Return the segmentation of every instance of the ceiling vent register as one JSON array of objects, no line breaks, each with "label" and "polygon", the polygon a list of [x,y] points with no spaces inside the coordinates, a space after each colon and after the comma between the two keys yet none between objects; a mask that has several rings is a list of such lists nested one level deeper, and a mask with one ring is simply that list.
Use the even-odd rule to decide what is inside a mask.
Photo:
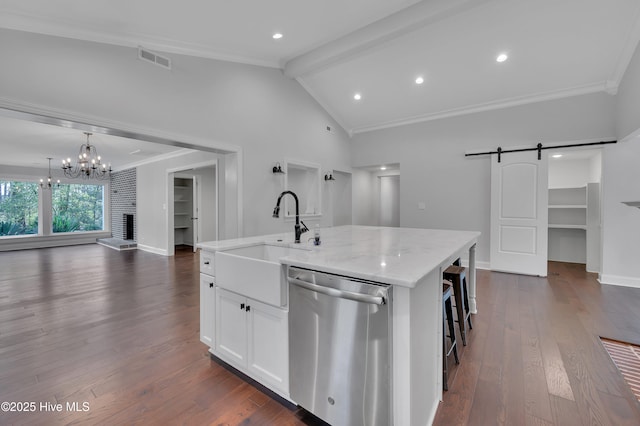
[{"label": "ceiling vent register", "polygon": [[138,59],[149,62],[166,69],[171,69],[171,60],[170,58],[159,55],[141,47],[138,47]]}]

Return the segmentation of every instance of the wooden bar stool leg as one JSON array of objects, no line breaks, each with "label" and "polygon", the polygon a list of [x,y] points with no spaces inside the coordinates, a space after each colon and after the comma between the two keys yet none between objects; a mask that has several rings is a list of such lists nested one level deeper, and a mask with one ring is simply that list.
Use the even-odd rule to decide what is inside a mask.
[{"label": "wooden bar stool leg", "polygon": [[473,329],[472,322],[471,313],[469,305],[469,299],[466,280],[466,276],[464,276],[463,279],[464,302],[464,303],[466,314],[465,318],[468,321],[469,329]]}]

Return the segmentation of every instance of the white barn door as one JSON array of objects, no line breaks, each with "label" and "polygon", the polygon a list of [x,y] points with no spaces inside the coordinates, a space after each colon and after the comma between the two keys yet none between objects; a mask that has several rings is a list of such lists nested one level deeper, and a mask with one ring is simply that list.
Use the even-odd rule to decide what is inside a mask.
[{"label": "white barn door", "polygon": [[492,270],[530,275],[547,276],[548,224],[548,156],[544,154],[539,161],[535,151],[502,154],[500,163],[496,155],[492,155],[491,182],[491,210],[490,265]]}]

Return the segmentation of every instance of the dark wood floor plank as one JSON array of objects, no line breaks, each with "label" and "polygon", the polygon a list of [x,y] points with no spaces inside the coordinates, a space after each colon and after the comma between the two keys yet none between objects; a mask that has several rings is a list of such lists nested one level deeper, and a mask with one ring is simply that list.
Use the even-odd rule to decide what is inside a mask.
[{"label": "dark wood floor plank", "polygon": [[[549,394],[542,356],[541,338],[537,328],[533,304],[523,304],[521,308],[520,316],[521,326],[520,334],[522,346],[523,365],[525,388],[524,392],[525,404],[525,414],[537,421],[552,421],[551,409],[549,399]],[[527,287],[539,285],[536,278],[523,277],[518,280],[519,285]],[[526,288],[524,300],[533,300],[535,289]]]},{"label": "dark wood floor plank", "polygon": [[551,395],[550,398],[551,407],[554,421],[553,423],[557,425],[567,425],[576,424],[576,419],[580,418],[577,405],[574,400],[569,400],[555,395]]}]

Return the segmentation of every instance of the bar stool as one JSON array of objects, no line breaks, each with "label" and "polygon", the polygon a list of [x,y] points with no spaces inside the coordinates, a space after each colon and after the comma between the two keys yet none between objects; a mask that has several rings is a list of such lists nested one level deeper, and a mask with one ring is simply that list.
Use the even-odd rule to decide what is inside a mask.
[{"label": "bar stool", "polygon": [[[446,269],[443,273],[443,278],[452,283],[454,296],[456,303],[456,307],[458,322],[462,339],[463,345],[466,346],[466,324],[468,321],[469,329],[473,329],[472,324],[465,273],[465,268],[459,265],[453,264]],[[459,260],[455,262],[459,264]]]},{"label": "bar stool", "polygon": [[[452,288],[451,283],[443,280],[443,296],[442,300],[443,318],[443,389],[448,391],[448,364],[447,359],[453,351],[456,364],[459,364],[459,360],[457,350],[457,343],[456,339],[451,298],[452,294]],[[450,346],[447,350],[447,336],[450,340]],[[449,335],[446,334],[446,325],[448,323]]]}]

